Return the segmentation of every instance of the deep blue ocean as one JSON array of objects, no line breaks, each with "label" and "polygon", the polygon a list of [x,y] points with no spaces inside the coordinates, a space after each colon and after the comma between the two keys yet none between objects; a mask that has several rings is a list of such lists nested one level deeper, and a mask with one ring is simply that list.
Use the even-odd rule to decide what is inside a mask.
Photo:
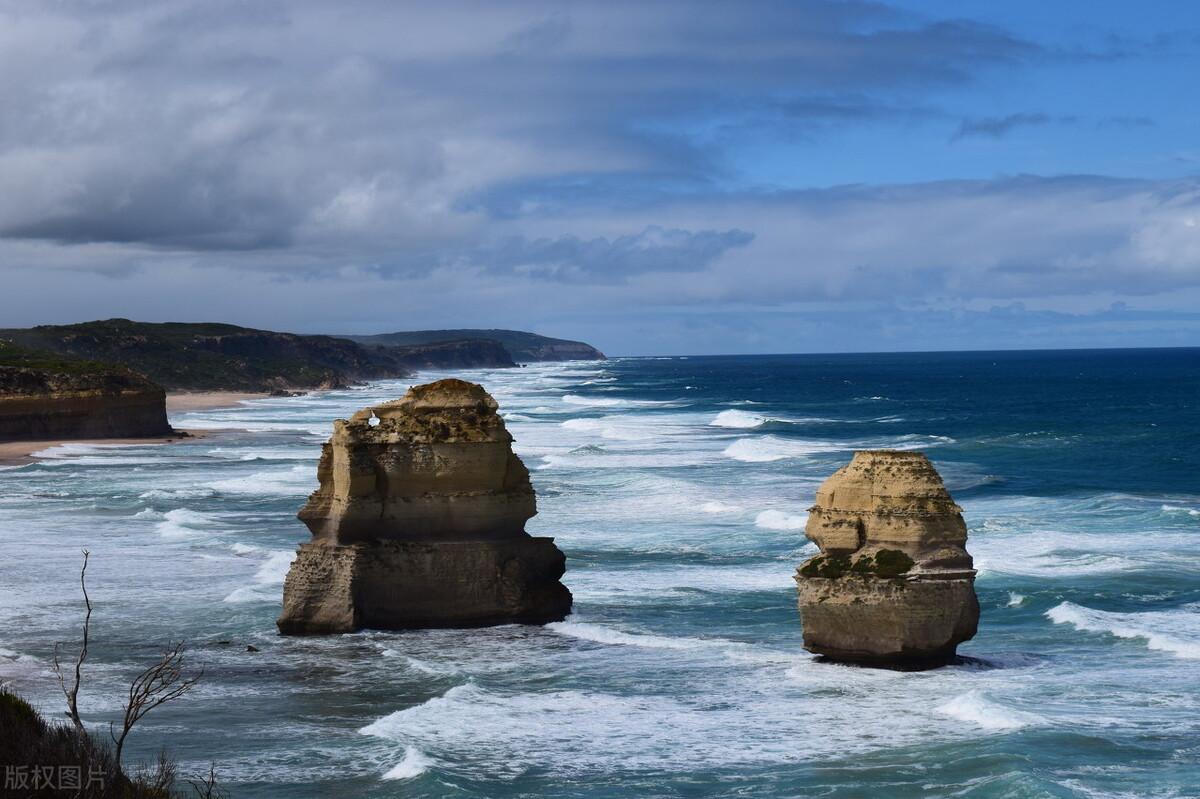
[{"label": "deep blue ocean", "polygon": [[[564,624],[286,639],[274,634],[284,576],[294,548],[309,535],[294,515],[315,485],[316,458],[335,418],[404,393],[408,380],[175,416],[172,423],[209,436],[171,446],[58,446],[38,463],[0,471],[0,674],[51,715],[63,705],[49,668],[53,643],[76,638],[82,613],[76,575],[82,546],[92,550],[93,648],[80,701],[87,721],[100,728],[119,714],[122,685],[168,638],[185,638],[206,675],[196,693],[149,716],[133,740],[134,756],[149,758],[164,743],[190,774],[214,764],[234,797],[953,797],[1200,797],[1200,349],[1107,351],[637,358],[455,373],[483,383],[498,399],[540,498],[531,533],[554,536],[566,554],[576,611]],[[915,674],[820,663],[803,651],[792,574],[812,551],[802,528],[817,485],[861,448],[922,449],[965,511],[983,616],[965,664]]]}]

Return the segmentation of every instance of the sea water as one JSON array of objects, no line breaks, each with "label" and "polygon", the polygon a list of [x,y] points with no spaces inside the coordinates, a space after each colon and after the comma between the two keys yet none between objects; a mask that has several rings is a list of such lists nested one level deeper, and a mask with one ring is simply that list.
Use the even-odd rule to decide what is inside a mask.
[{"label": "sea water", "polygon": [[[184,639],[205,676],[193,694],[148,716],[131,738],[132,757],[149,759],[164,744],[193,775],[214,762],[221,782],[237,797],[923,797],[1200,797],[1200,350],[1139,351],[625,359],[455,373],[484,384],[499,401],[539,496],[531,533],[554,537],[566,555],[575,613],[559,625],[287,638],[275,635],[282,585],[294,548],[309,536],[294,515],[315,485],[316,460],[334,419],[402,394],[411,381],[391,381],[301,397],[254,400],[234,408],[175,415],[171,423],[209,436],[168,446],[55,446],[41,462],[0,472],[0,672],[50,716],[64,707],[49,669],[54,643],[77,640],[83,612],[77,574],[83,547],[91,551],[92,643],[79,704],[98,733],[119,714],[123,686],[169,640]],[[963,507],[979,575],[982,622],[962,664],[917,674],[820,663],[803,651],[792,574],[813,550],[802,531],[817,485],[862,447],[924,450]]]}]

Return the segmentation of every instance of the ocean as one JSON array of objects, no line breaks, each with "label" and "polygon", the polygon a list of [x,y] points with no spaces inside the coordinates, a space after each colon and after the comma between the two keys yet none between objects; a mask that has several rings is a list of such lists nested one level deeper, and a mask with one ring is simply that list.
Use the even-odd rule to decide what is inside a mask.
[{"label": "ocean", "polygon": [[[316,458],[333,420],[449,373],[173,416],[176,427],[210,430],[208,437],[165,446],[61,445],[38,463],[0,471],[0,674],[50,716],[64,706],[49,668],[54,642],[75,640],[83,616],[77,576],[83,547],[91,550],[92,646],[80,700],[85,720],[99,731],[118,715],[125,683],[168,639],[184,639],[205,676],[194,694],[150,714],[130,739],[132,757],[149,759],[165,744],[192,775],[214,763],[221,783],[236,797],[967,797],[1200,797],[1200,349],[1163,350],[658,358],[629,358],[454,373],[484,384],[497,398],[539,496],[531,533],[554,537],[567,556],[566,584],[576,596],[573,616],[552,626],[283,638],[275,633],[283,580],[295,547],[309,536],[294,515],[315,485]],[[813,551],[802,531],[818,483],[866,447],[927,452],[965,512],[983,619],[961,665],[910,673],[820,663],[803,650],[792,573]]]}]

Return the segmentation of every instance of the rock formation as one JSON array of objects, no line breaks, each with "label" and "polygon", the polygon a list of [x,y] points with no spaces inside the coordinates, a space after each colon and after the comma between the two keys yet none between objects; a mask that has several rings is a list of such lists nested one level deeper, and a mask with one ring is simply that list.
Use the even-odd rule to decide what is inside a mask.
[{"label": "rock formation", "polygon": [[928,458],[917,451],[856,451],[850,464],[837,471],[819,487],[805,533],[822,551],[799,567],[797,577],[805,649],[834,660],[915,668],[941,665],[954,657],[956,645],[975,636],[979,615],[971,557],[965,549],[967,534],[960,507],[955,504]]},{"label": "rock formation", "polygon": [[479,385],[451,379],[412,388],[399,400],[357,412],[350,420],[336,420],[332,437],[324,446],[318,469],[319,486],[299,514],[314,536],[299,548],[284,587],[283,613],[276,624],[284,634],[334,633],[366,628],[468,627],[507,623],[544,623],[563,619],[570,611],[572,596],[560,582],[566,559],[550,538],[534,538],[524,531],[525,522],[537,512],[528,471],[511,449],[511,440],[493,398]]},{"label": "rock formation", "polygon": [[20,349],[6,342],[0,342],[0,441],[77,440],[88,439],[156,437],[173,434],[166,417],[164,389],[149,380],[120,366],[62,358],[49,354]]}]

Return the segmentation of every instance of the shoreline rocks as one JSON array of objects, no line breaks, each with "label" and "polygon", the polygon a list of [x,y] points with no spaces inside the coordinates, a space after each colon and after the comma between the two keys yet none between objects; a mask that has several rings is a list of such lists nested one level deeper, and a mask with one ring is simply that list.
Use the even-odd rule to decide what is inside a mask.
[{"label": "shoreline rocks", "polygon": [[819,489],[806,526],[806,534],[822,551],[801,565],[796,574],[805,648],[830,660],[906,668],[928,668],[953,660],[958,644],[975,636],[980,611],[974,588],[975,570],[965,547],[968,532],[960,512],[926,455],[916,452],[881,450],[856,452],[851,462],[826,480]]},{"label": "shoreline rocks", "polygon": [[284,635],[343,632],[366,628],[472,627],[506,623],[543,623],[562,620],[570,612],[571,594],[559,581],[565,569],[565,557],[550,538],[534,538],[524,531],[525,522],[536,513],[536,502],[528,471],[511,449],[511,439],[493,398],[479,385],[451,379],[414,387],[402,399],[360,411],[348,420],[336,420],[332,437],[323,447],[318,473],[320,485],[299,514],[314,536],[312,541],[302,545],[285,581],[283,611],[276,624]]}]

